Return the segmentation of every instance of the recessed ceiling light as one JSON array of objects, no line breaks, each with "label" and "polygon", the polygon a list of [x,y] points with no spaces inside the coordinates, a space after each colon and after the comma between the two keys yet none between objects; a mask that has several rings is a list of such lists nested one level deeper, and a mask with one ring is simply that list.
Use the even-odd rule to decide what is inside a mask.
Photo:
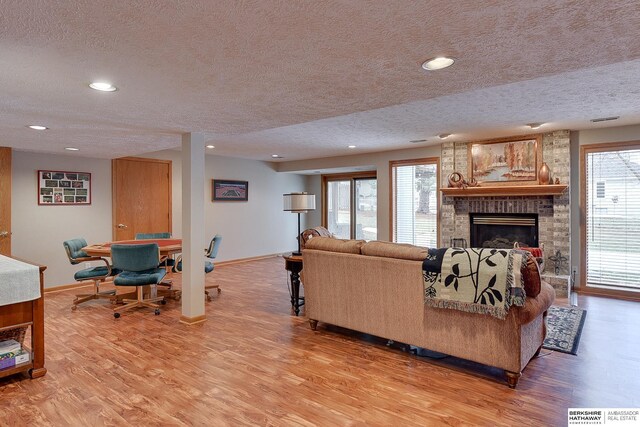
[{"label": "recessed ceiling light", "polygon": [[456,61],[452,58],[448,57],[436,57],[427,60],[422,64],[422,68],[429,71],[439,70],[450,66]]},{"label": "recessed ceiling light", "polygon": [[445,139],[451,136],[451,134],[447,133],[443,133],[438,135],[438,137],[441,139]]},{"label": "recessed ceiling light", "polygon": [[279,156],[281,155],[276,154],[272,154],[271,157],[273,158],[280,159],[284,157]]},{"label": "recessed ceiling light", "polygon": [[541,127],[544,123],[530,123],[526,125],[532,129],[537,129]]},{"label": "recessed ceiling light", "polygon": [[70,147],[66,147],[65,150],[72,151],[79,151],[79,149],[78,148]]},{"label": "recessed ceiling light", "polygon": [[30,129],[37,130],[47,130],[48,128],[48,127],[40,125],[30,125],[28,126]]},{"label": "recessed ceiling light", "polygon": [[408,142],[413,143],[418,143],[425,142],[428,140],[424,139],[419,139],[415,140],[411,140]]},{"label": "recessed ceiling light", "polygon": [[354,145],[348,145],[348,147],[346,148],[353,149],[357,147]]},{"label": "recessed ceiling light", "polygon": [[93,82],[89,84],[89,87],[95,90],[107,92],[112,92],[117,90],[117,88],[111,84],[106,82]]},{"label": "recessed ceiling light", "polygon": [[608,117],[592,119],[590,121],[595,123],[597,122],[610,121],[619,119],[619,116],[611,116],[613,117]]},{"label": "recessed ceiling light", "polygon": [[207,145],[206,148],[210,149],[214,149],[216,147],[213,145]]}]

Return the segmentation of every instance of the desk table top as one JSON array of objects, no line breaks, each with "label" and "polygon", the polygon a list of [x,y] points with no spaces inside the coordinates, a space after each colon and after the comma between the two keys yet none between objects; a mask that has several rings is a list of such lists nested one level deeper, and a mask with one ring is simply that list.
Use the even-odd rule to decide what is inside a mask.
[{"label": "desk table top", "polygon": [[163,255],[178,253],[182,251],[182,239],[142,239],[140,240],[128,240],[107,242],[100,244],[86,246],[81,249],[91,256],[110,256],[111,252],[111,246],[115,244],[145,244],[154,243],[158,244],[160,252]]}]

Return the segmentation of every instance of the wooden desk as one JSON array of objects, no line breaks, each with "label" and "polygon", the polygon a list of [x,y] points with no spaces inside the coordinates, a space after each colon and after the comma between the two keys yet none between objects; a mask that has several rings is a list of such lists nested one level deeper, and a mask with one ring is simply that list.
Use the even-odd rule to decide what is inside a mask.
[{"label": "wooden desk", "polygon": [[18,365],[13,367],[0,370],[0,378],[20,372],[28,371],[31,378],[37,378],[46,374],[47,370],[44,366],[44,286],[44,271],[47,267],[38,264],[40,279],[40,298],[30,301],[0,306],[0,330],[7,330],[31,326],[31,346],[32,356],[30,362]]},{"label": "wooden desk", "polygon": [[285,262],[285,269],[290,272],[291,282],[292,287],[291,304],[297,317],[300,310],[300,306],[304,305],[304,297],[299,297],[300,281],[300,273],[303,268],[303,260],[301,255],[290,255],[288,256],[284,256]]},{"label": "wooden desk", "polygon": [[182,252],[182,243],[181,239],[144,239],[142,240],[129,240],[108,242],[100,244],[86,246],[81,249],[91,256],[110,257],[111,255],[111,245],[116,244],[140,244],[157,243],[159,247],[160,255],[164,257]]}]

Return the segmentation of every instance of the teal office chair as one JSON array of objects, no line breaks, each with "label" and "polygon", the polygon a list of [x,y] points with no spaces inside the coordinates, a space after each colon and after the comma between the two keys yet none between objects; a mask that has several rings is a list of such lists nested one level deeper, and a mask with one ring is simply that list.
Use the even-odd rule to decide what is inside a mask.
[{"label": "teal office chair", "polygon": [[154,239],[166,239],[171,238],[171,233],[165,232],[161,232],[163,233],[137,233],[135,236],[135,240]]},{"label": "teal office chair", "polygon": [[[173,288],[172,280],[167,279],[158,284],[166,288],[160,291],[162,295],[178,300],[180,299],[180,291]],[[171,233],[167,232],[162,232],[158,233],[136,233],[135,240],[162,239],[167,239],[171,238]],[[174,269],[175,265],[175,259],[171,257],[165,257],[160,260],[158,267],[167,269]]]},{"label": "teal office chair", "polygon": [[92,281],[94,286],[93,293],[85,294],[77,294],[73,301],[72,310],[76,310],[78,305],[84,302],[95,299],[108,299],[115,300],[116,289],[105,291],[101,291],[99,286],[106,283],[108,277],[114,276],[119,273],[119,270],[113,268],[105,258],[97,257],[91,257],[81,249],[87,245],[86,239],[81,238],[77,238],[64,241],[63,245],[69,260],[72,265],[77,265],[85,262],[100,261],[106,265],[82,269],[78,271],[74,274],[74,279],[79,282]]},{"label": "teal office chair", "polygon": [[152,297],[145,299],[143,296],[143,288],[148,285],[155,286],[161,282],[166,273],[166,269],[158,267],[159,256],[159,249],[157,243],[137,244],[133,245],[119,244],[112,245],[111,252],[114,267],[122,271],[114,279],[115,286],[135,286],[137,290],[137,299],[123,299],[125,305],[114,308],[114,316],[116,319],[120,317],[120,311],[137,307],[146,307],[153,308],[156,315],[160,315],[160,310],[159,305],[155,302],[166,303],[163,297]]},{"label": "teal office chair", "polygon": [[[216,259],[220,245],[222,240],[222,235],[216,234],[211,241],[209,247],[205,251],[205,256],[210,259]],[[218,290],[216,291],[220,294],[221,290],[218,284],[211,284],[209,285],[205,285],[205,293],[208,301],[211,301],[211,297],[208,290],[214,288]],[[213,263],[209,261],[205,261],[205,273],[207,274],[213,271],[215,267]],[[174,272],[182,272],[182,260],[179,256],[178,261],[173,269]]]},{"label": "teal office chair", "polygon": [[[135,240],[160,239],[167,239],[171,238],[171,233],[167,232],[162,232],[158,233],[136,233]],[[175,260],[170,257],[166,257],[159,262],[159,267],[172,268],[175,264]]]}]

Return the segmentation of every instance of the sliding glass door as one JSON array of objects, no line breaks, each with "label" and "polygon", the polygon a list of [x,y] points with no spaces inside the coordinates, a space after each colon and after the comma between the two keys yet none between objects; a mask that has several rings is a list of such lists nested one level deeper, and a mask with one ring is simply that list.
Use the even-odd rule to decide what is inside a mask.
[{"label": "sliding glass door", "polygon": [[355,178],[353,181],[354,189],[355,231],[355,239],[374,240],[377,238],[377,178]]},{"label": "sliding glass door", "polygon": [[439,158],[426,158],[422,159],[390,162],[392,186],[391,202],[393,210],[392,217],[392,242],[405,243],[433,248],[438,247],[439,233],[438,229],[439,203],[438,188]]},{"label": "sliding glass door", "polygon": [[375,240],[377,236],[377,180],[374,172],[333,175],[323,175],[324,194],[323,201],[323,222],[329,231],[339,238],[346,239],[355,239]]},{"label": "sliding glass door", "polygon": [[327,194],[326,198],[327,224],[327,229],[337,237],[343,239],[349,239],[351,235],[351,218],[352,214],[351,205],[351,180],[336,180],[334,181],[328,181],[326,188]]},{"label": "sliding glass door", "polygon": [[640,290],[640,147],[609,145],[605,146],[583,147],[583,202],[585,217],[583,236],[586,242],[583,258],[586,265],[586,286],[625,290]]}]

